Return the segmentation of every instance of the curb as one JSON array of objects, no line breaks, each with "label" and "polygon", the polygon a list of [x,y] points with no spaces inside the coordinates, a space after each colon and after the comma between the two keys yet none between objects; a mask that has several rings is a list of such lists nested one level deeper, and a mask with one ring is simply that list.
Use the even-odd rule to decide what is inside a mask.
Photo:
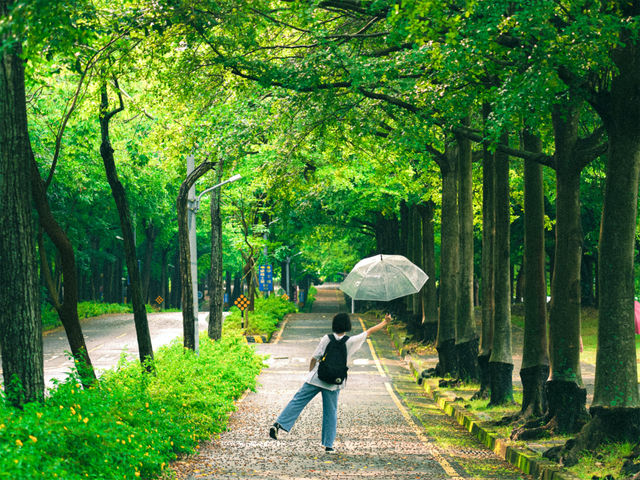
[{"label": "curb", "polygon": [[272,336],[272,334],[268,334],[270,335],[244,335],[245,341],[248,343],[269,343],[270,340]]},{"label": "curb", "polygon": [[[484,445],[491,450],[502,459],[514,466],[525,474],[531,475],[540,480],[580,480],[557,464],[539,457],[535,452],[527,452],[512,446],[503,438],[479,425],[476,420],[464,410],[453,404],[438,387],[425,380],[422,385],[426,393],[430,395],[438,406],[444,413],[453,418]],[[387,329],[394,346],[403,358],[404,338],[399,332]],[[417,379],[420,373],[410,358],[408,362],[413,376]]]}]

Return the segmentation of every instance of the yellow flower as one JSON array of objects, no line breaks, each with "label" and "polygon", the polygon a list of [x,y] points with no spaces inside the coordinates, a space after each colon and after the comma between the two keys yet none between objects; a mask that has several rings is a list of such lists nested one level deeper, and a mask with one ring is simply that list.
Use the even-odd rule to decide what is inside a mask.
[{"label": "yellow flower", "polygon": [[149,404],[147,401],[145,404],[146,409],[147,408],[149,408]]},{"label": "yellow flower", "polygon": [[70,407],[71,414],[74,415],[76,414],[76,410],[72,407]]},{"label": "yellow flower", "polygon": [[135,474],[136,477],[140,477],[140,472],[136,471]]},{"label": "yellow flower", "polygon": [[37,417],[40,418],[42,417],[42,413],[41,412],[37,412]]},{"label": "yellow flower", "polygon": [[33,442],[36,443],[37,441],[37,437],[33,436],[34,435],[29,435],[29,439]]},{"label": "yellow flower", "polygon": [[88,416],[87,418],[86,416],[83,420],[84,423],[87,424],[89,420]]},{"label": "yellow flower", "polygon": [[19,439],[16,440],[16,445],[20,447],[24,446],[23,445],[23,442]]},{"label": "yellow flower", "polygon": [[5,428],[5,424],[0,424],[0,429],[1,429]]}]

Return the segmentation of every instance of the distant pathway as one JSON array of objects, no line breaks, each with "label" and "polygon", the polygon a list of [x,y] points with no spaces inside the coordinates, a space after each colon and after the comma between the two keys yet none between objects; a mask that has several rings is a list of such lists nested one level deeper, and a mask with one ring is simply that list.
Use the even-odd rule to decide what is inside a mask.
[{"label": "distant pathway", "polygon": [[[313,399],[290,433],[281,433],[279,441],[268,438],[268,428],[299,387],[308,368],[309,358],[320,337],[330,330],[331,317],[343,304],[342,294],[336,289],[319,289],[313,313],[290,315],[282,332],[272,343],[255,346],[259,351],[270,355],[268,368],[261,374],[258,391],[247,395],[238,405],[238,411],[232,415],[228,431],[209,443],[201,445],[200,454],[174,463],[178,479],[272,479],[293,480],[348,479],[493,479],[512,480],[526,478],[479,445],[456,423],[442,414],[417,386],[403,362],[392,349],[389,337],[381,331],[359,351],[349,372],[348,386],[340,395],[338,430],[336,445],[337,455],[325,454],[320,444],[321,414],[321,398]],[[362,323],[354,316],[354,334],[362,331]]]}]

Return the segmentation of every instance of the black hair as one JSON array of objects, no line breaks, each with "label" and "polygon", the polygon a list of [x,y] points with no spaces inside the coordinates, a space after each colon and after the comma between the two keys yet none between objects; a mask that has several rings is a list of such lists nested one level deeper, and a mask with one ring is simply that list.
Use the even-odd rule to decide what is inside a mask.
[{"label": "black hair", "polygon": [[332,326],[332,331],[339,334],[344,333],[351,331],[352,327],[350,318],[347,313],[338,313],[333,317]]}]

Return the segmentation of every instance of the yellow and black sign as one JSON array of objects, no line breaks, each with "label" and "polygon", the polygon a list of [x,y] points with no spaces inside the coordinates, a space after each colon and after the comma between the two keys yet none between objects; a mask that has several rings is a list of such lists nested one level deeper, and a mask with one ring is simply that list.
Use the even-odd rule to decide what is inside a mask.
[{"label": "yellow and black sign", "polygon": [[249,305],[249,301],[247,297],[243,295],[241,295],[235,300],[234,305],[235,305],[242,311],[244,311]]},{"label": "yellow and black sign", "polygon": [[161,303],[165,300],[160,296],[158,296],[155,300],[158,305],[163,304]]},{"label": "yellow and black sign", "polygon": [[281,294],[281,298],[285,300],[289,300],[289,297],[285,292],[282,296]]}]

